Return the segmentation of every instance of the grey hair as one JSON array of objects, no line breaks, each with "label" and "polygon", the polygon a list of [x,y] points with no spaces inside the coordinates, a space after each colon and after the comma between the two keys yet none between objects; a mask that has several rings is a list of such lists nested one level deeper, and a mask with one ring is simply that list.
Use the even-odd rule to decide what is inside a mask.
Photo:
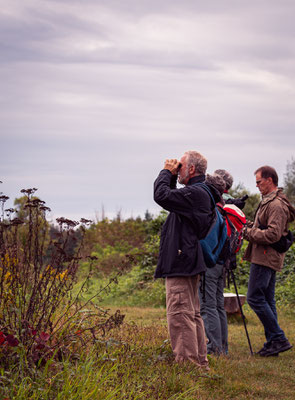
[{"label": "grey hair", "polygon": [[217,174],[221,176],[225,182],[226,186],[226,188],[224,189],[229,190],[232,186],[233,182],[233,178],[231,174],[227,171],[223,169],[218,169],[214,171],[214,174]]},{"label": "grey hair", "polygon": [[187,162],[188,166],[194,165],[195,167],[195,171],[197,175],[203,175],[206,173],[207,167],[207,159],[201,154],[195,151],[188,151],[184,154],[187,155]]},{"label": "grey hair", "polygon": [[211,175],[207,174],[206,177],[205,183],[211,184],[213,186],[217,189],[221,196],[223,194],[226,188],[226,183],[224,179],[223,179],[221,175],[214,173]]}]

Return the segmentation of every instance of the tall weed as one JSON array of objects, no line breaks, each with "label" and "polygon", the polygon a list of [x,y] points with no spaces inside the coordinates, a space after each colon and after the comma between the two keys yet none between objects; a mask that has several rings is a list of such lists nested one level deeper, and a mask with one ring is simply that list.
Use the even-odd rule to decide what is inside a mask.
[{"label": "tall weed", "polygon": [[[119,312],[112,316],[99,308],[91,308],[92,300],[110,286],[110,281],[85,302],[81,301],[83,292],[87,291],[88,283],[92,273],[92,267],[95,257],[89,257],[89,269],[84,280],[80,286],[79,292],[73,297],[72,290],[77,281],[79,265],[82,259],[83,242],[87,228],[92,222],[83,218],[79,223],[62,217],[57,219],[59,229],[53,238],[49,234],[49,225],[46,220],[46,213],[50,209],[45,206],[45,202],[33,196],[36,188],[21,190],[25,197],[22,213],[14,217],[16,210],[12,209],[3,209],[8,197],[1,194],[0,199],[2,213],[0,221],[0,363],[6,368],[15,363],[25,368],[43,363],[54,354],[59,358],[67,357],[69,353],[91,340],[96,340],[97,331],[102,332],[123,321]],[[129,265],[130,261],[127,257],[118,268],[117,276]],[[76,240],[77,234],[78,228],[80,240],[73,249],[72,242]],[[111,281],[116,282],[116,276]]]}]

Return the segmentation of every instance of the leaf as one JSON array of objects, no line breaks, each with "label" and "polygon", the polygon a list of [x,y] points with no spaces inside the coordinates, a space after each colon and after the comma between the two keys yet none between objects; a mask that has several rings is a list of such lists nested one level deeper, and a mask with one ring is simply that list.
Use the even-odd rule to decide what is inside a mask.
[{"label": "leaf", "polygon": [[41,332],[39,336],[39,339],[43,342],[47,342],[49,340],[50,336],[49,334],[45,332]]}]

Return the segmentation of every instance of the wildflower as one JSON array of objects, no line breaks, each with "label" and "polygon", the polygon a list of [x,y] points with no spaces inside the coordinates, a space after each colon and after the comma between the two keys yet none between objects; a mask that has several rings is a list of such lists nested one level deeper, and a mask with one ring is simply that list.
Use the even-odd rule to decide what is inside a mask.
[{"label": "wildflower", "polygon": [[30,331],[33,336],[36,336],[37,332],[33,327],[29,325],[28,327]]},{"label": "wildflower", "polygon": [[61,281],[65,279],[68,271],[66,269],[65,271],[61,273],[57,276],[60,281],[61,279]]},{"label": "wildflower", "polygon": [[23,189],[22,188],[21,193],[23,193],[27,195],[32,195],[35,191],[39,190],[36,188],[31,188],[27,189]]},{"label": "wildflower", "polygon": [[81,217],[80,221],[82,224],[89,225],[93,223],[93,221],[88,219],[82,218]]},{"label": "wildflower", "polygon": [[5,275],[4,278],[4,280],[8,281],[10,279],[11,275],[12,274],[8,271]]},{"label": "wildflower", "polygon": [[8,344],[9,346],[13,347],[17,347],[19,343],[18,339],[13,336],[14,335],[9,334],[7,336],[6,334],[5,340]]},{"label": "wildflower", "polygon": [[5,342],[6,338],[3,332],[1,330],[0,333],[0,345],[1,345]]},{"label": "wildflower", "polygon": [[4,203],[9,199],[9,197],[4,195],[1,195],[0,197],[0,201]]},{"label": "wildflower", "polygon": [[39,339],[44,342],[48,341],[50,337],[50,336],[49,334],[45,332],[41,332],[39,336]]}]

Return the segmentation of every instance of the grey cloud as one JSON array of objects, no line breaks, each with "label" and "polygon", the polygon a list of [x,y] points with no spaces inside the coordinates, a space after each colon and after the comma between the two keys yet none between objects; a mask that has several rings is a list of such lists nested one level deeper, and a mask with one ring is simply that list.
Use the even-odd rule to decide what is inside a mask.
[{"label": "grey cloud", "polygon": [[295,109],[291,100],[294,96],[294,28],[292,21],[295,3],[287,1],[181,1],[77,1],[12,0],[1,4],[0,25],[2,51],[0,113],[2,190],[14,197],[23,186],[38,186],[40,195],[57,214],[68,214],[89,217],[103,205],[112,214],[121,208],[128,213],[143,213],[146,209],[157,210],[152,198],[152,184],[166,157],[180,157],[187,149],[198,149],[209,159],[209,171],[219,168],[229,169],[237,182],[242,181],[251,191],[256,191],[252,172],[261,164],[273,164],[282,178],[287,159],[291,159],[294,143]]},{"label": "grey cloud", "polygon": [[[129,63],[178,67],[187,65],[191,67],[212,68],[212,59],[218,55],[222,60],[226,57],[230,60],[232,56],[244,58],[245,52],[255,58],[256,53],[270,57],[272,49],[280,52],[280,58],[294,53],[293,47],[285,41],[281,41],[278,33],[294,35],[294,27],[290,16],[295,7],[290,2],[288,13],[284,4],[275,10],[285,14],[284,25],[270,7],[265,8],[266,3],[248,3],[246,7],[244,2],[222,2],[221,7],[211,2],[207,5],[189,1],[180,3],[171,1],[162,3],[134,2],[118,2],[83,2],[83,6],[78,2],[61,2],[45,2],[48,7],[40,7],[42,2],[29,2],[25,19],[18,18],[12,19],[9,25],[3,21],[4,46],[2,56],[18,58],[18,53],[26,54],[27,59],[38,59],[43,62],[47,59],[56,62],[106,62],[130,64]],[[165,29],[174,36],[171,43]],[[12,45],[7,52],[7,42]],[[142,4],[136,7],[136,3]]]}]

